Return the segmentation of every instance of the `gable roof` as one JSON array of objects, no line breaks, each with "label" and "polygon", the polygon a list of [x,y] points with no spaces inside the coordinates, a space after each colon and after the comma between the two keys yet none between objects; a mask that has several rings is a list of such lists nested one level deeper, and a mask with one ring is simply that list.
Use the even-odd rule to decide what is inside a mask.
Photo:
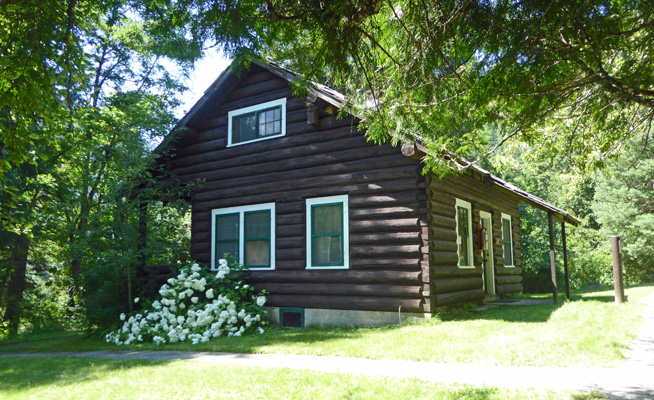
[{"label": "gable roof", "polygon": [[[203,95],[154,150],[154,154],[162,154],[165,149],[175,139],[179,137],[189,130],[187,125],[205,106],[221,99],[229,90],[231,85],[238,81],[239,77],[236,65],[232,63],[205,91]],[[566,211],[558,208],[542,199],[519,188],[514,185],[499,178],[482,168],[474,164],[467,167],[485,178],[484,180],[504,192],[524,202],[553,215],[557,220],[577,226],[582,222]],[[341,108],[345,105],[347,100],[344,95],[324,85],[314,82],[310,82],[309,97],[321,99],[337,108]],[[255,59],[252,63],[289,82],[301,79],[299,75],[274,63]],[[412,143],[410,154],[406,154],[403,147],[402,151],[405,155],[419,160],[429,153],[428,149],[419,143]]]},{"label": "gable roof", "polygon": [[[177,138],[188,130],[187,124],[207,105],[211,104],[227,92],[232,84],[239,79],[239,71],[235,63],[231,63],[205,91],[203,95],[193,106],[184,117],[182,117],[172,130],[154,150],[154,154],[161,154],[173,139]],[[324,85],[312,81],[309,90],[309,96],[319,98],[336,107],[341,108],[345,105],[346,99],[344,95]],[[299,75],[291,71],[271,62],[265,62],[261,60],[252,60],[252,63],[260,67],[289,82],[293,82],[300,79]]]}]

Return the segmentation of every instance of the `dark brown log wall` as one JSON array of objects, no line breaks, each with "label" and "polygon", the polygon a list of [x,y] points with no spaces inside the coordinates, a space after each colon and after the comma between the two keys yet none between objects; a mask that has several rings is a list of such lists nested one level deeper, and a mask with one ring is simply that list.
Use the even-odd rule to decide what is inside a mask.
[{"label": "dark brown log wall", "polygon": [[[201,179],[203,183],[192,196],[192,257],[203,264],[210,264],[211,209],[276,202],[276,271],[250,271],[251,282],[257,289],[269,291],[269,306],[395,311],[401,306],[403,312],[429,312],[429,284],[426,187],[419,162],[403,156],[398,148],[370,143],[357,130],[357,119],[338,117],[327,112],[327,104],[319,100],[319,125],[307,125],[307,105],[305,100],[293,96],[287,82],[256,65],[236,83],[224,102],[212,105],[210,110],[196,116],[188,123],[190,129],[170,162],[172,171],[184,180]],[[306,270],[305,221],[306,198],[349,194],[350,269],[345,270]],[[283,97],[287,97],[286,136],[227,148],[227,112]]]},{"label": "dark brown log wall", "polygon": [[[430,265],[432,301],[432,310],[455,303],[479,301],[485,297],[482,278],[482,258],[478,251],[477,234],[477,225],[480,221],[480,210],[491,213],[493,223],[494,257],[496,291],[498,295],[522,291],[521,266],[520,253],[518,200],[494,188],[480,176],[475,177],[470,174],[465,174],[455,177],[449,176],[441,179],[430,173],[427,177],[427,186],[429,230]],[[472,209],[474,268],[459,268],[457,264],[458,260],[456,240],[456,215],[455,204],[457,198],[471,203]],[[501,230],[501,212],[511,215],[513,228],[514,261],[515,267],[504,267]]]}]

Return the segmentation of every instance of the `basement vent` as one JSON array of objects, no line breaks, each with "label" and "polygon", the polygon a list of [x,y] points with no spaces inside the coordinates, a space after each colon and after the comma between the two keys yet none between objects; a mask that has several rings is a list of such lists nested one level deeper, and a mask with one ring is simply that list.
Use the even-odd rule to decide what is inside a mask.
[{"label": "basement vent", "polygon": [[301,329],[304,328],[304,309],[300,308],[280,308],[280,317],[279,319],[281,328],[297,328]]}]

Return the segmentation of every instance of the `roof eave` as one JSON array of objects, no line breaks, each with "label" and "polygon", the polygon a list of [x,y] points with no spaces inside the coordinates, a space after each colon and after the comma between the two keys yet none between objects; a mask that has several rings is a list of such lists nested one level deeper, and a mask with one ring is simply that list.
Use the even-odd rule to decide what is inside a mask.
[{"label": "roof eave", "polygon": [[[488,171],[476,165],[472,164],[467,167],[486,178],[486,180],[501,191],[518,198],[522,201],[528,204],[544,211],[552,214],[554,218],[561,222],[569,223],[574,226],[579,226],[581,221],[566,211],[558,208],[542,199],[519,188],[493,175]],[[415,159],[421,159],[429,152],[425,146],[415,142],[413,145],[402,149],[404,154]]]}]

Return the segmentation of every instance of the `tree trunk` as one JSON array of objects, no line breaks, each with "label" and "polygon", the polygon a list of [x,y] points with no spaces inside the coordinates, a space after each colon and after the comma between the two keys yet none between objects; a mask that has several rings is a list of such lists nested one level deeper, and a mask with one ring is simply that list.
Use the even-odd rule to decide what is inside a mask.
[{"label": "tree trunk", "polygon": [[90,207],[86,201],[83,201],[80,211],[79,217],[79,221],[76,227],[76,232],[71,235],[69,245],[72,250],[74,255],[71,261],[71,270],[72,286],[68,288],[69,301],[68,303],[69,313],[72,313],[75,307],[75,299],[79,292],[79,278],[81,270],[81,252],[78,248],[86,233],[86,229],[90,212]]},{"label": "tree trunk", "polygon": [[21,305],[26,284],[26,274],[28,255],[30,244],[30,240],[26,235],[21,235],[16,238],[14,250],[8,264],[11,273],[7,287],[8,291],[8,299],[4,316],[4,320],[7,325],[8,331],[11,335],[17,334],[20,322],[21,312]]}]

